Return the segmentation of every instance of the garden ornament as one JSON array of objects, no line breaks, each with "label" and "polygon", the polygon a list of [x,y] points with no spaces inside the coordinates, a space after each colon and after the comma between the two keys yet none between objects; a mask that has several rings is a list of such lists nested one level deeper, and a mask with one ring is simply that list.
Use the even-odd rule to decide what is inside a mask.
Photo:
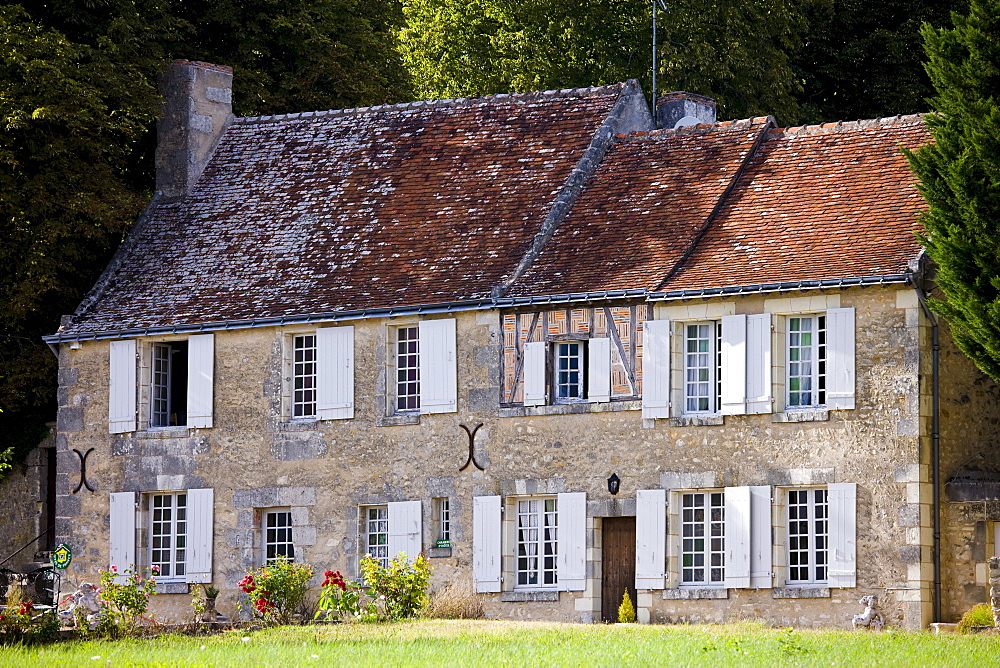
[{"label": "garden ornament", "polygon": [[98,590],[92,583],[84,582],[79,586],[78,590],[71,595],[68,609],[60,611],[60,616],[71,623],[75,622],[77,609],[81,609],[86,616],[87,620],[93,628],[99,620],[102,613],[103,602],[97,598]]},{"label": "garden ornament", "polygon": [[884,626],[884,619],[876,607],[878,601],[877,596],[870,595],[861,598],[859,602],[865,608],[864,613],[853,616],[853,625],[854,629],[865,628],[876,631],[881,631]]}]

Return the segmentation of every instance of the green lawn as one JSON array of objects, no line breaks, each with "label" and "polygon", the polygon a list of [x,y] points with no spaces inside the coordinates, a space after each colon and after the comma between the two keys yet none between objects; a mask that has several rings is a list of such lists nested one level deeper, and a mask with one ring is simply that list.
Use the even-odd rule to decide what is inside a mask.
[{"label": "green lawn", "polygon": [[346,664],[353,666],[416,665],[439,666],[538,666],[703,665],[943,666],[996,665],[1000,660],[1000,636],[933,636],[927,633],[820,632],[773,629],[750,623],[714,626],[579,625],[536,622],[464,621],[428,621],[391,624],[350,624],[316,627],[288,627],[250,633],[238,631],[203,637],[169,636],[153,640],[130,640],[117,642],[69,641],[37,648],[0,648],[0,664],[5,666],[58,665],[265,665],[284,666]]}]

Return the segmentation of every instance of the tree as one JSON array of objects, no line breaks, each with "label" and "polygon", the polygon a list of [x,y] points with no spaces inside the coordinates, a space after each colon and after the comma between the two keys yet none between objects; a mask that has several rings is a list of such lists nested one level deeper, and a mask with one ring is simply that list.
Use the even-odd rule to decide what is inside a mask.
[{"label": "tree", "polygon": [[968,15],[953,14],[954,29],[938,29],[927,25],[921,30],[928,59],[927,70],[936,93],[931,101],[936,113],[926,117],[934,142],[908,154],[911,166],[921,181],[920,190],[928,204],[922,241],[931,260],[937,265],[936,281],[945,299],[931,301],[931,307],[948,321],[958,347],[994,380],[1000,381],[1000,197],[1000,11],[1000,0],[971,0]]},{"label": "tree", "polygon": [[[402,0],[406,23],[400,35],[400,48],[419,95],[426,98],[469,96],[506,92],[597,85],[638,77],[646,91],[650,91],[651,55],[651,3],[631,0],[596,0],[583,4],[566,0]],[[674,0],[659,15],[660,92],[681,89],[716,97],[722,117],[742,117],[770,112],[790,116],[796,114],[795,83],[786,55],[796,47],[806,26],[798,0],[719,0],[711,4],[693,0]]]}]

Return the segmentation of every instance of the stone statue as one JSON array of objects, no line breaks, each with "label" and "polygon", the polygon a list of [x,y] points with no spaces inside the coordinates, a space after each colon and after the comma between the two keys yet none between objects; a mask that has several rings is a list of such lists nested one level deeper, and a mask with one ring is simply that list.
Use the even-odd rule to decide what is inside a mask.
[{"label": "stone statue", "polygon": [[884,619],[876,607],[878,601],[877,596],[870,595],[861,598],[859,602],[865,608],[864,613],[853,616],[853,625],[854,629],[865,628],[876,631],[881,631],[885,624]]},{"label": "stone statue", "polygon": [[85,582],[79,586],[78,590],[71,595],[69,607],[58,614],[70,625],[74,625],[78,614],[84,615],[92,629],[99,620],[102,613],[102,602],[97,598],[98,590],[93,584]]}]

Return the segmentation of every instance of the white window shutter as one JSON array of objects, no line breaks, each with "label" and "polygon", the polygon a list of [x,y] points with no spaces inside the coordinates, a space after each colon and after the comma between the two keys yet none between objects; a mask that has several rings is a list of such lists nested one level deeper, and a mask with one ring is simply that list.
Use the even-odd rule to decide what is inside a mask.
[{"label": "white window shutter", "polygon": [[847,588],[856,588],[856,483],[830,483],[828,487],[829,526],[829,571],[828,582],[830,587]]},{"label": "white window shutter", "polygon": [[411,559],[415,559],[422,551],[422,514],[420,501],[388,502],[388,549],[390,558],[395,557],[401,552]]},{"label": "white window shutter", "polygon": [[213,421],[214,350],[214,335],[210,333],[189,336],[188,342],[187,426],[197,428],[211,428]]},{"label": "white window shutter", "polygon": [[750,588],[770,588],[772,584],[772,543],[771,510],[771,488],[767,486],[750,486],[750,532]]},{"label": "white window shutter", "polygon": [[188,540],[186,581],[190,583],[212,583],[212,562],[214,534],[214,489],[210,488],[187,490]]},{"label": "white window shutter", "polygon": [[731,588],[750,588],[751,570],[751,494],[750,487],[742,486],[740,487],[726,487],[725,492],[725,586]]},{"label": "white window shutter", "polygon": [[747,402],[746,413],[751,414],[771,413],[773,409],[772,393],[771,354],[771,313],[747,315],[746,350],[746,392]]},{"label": "white window shutter", "polygon": [[473,575],[476,592],[501,592],[501,496],[475,496],[473,500]]},{"label": "white window shutter", "polygon": [[638,490],[636,494],[636,574],[635,583],[636,589],[663,589],[665,582],[666,544],[666,490],[662,489]]},{"label": "white window shutter", "polygon": [[611,389],[611,342],[609,338],[593,338],[588,340],[588,373],[587,377],[588,393],[589,402],[605,402],[610,401]]},{"label": "white window shutter", "polygon": [[525,343],[523,367],[524,371],[524,406],[531,406],[544,405],[546,400],[546,380],[545,376],[546,346],[544,342]]},{"label": "white window shutter", "polygon": [[316,332],[317,352],[317,418],[321,420],[347,419],[354,418],[354,327],[350,326],[318,328]]},{"label": "white window shutter", "polygon": [[670,320],[650,320],[644,322],[642,364],[643,362],[642,419],[664,418],[669,417],[670,382]]},{"label": "white window shutter", "polygon": [[557,555],[557,575],[558,589],[562,591],[584,591],[586,583],[586,493],[558,493],[557,498],[557,534],[558,538]]},{"label": "white window shutter", "polygon": [[109,433],[120,433],[136,431],[137,386],[136,381],[136,339],[110,341],[109,408]]},{"label": "white window shutter", "polygon": [[[114,566],[119,573],[136,566],[136,496],[134,492],[110,493],[110,509],[109,513],[110,525],[110,566]],[[116,581],[120,584],[124,584],[124,578],[120,576]]]},{"label": "white window shutter", "polygon": [[720,412],[725,415],[738,415],[746,413],[746,370],[747,366],[746,315],[741,315],[722,316],[721,355],[721,403]]},{"label": "white window shutter", "polygon": [[827,310],[826,317],[827,339],[827,407],[835,409],[855,409],[855,308],[836,308]]},{"label": "white window shutter", "polygon": [[420,410],[423,414],[457,412],[456,319],[443,319],[439,320],[420,321],[419,326]]}]

